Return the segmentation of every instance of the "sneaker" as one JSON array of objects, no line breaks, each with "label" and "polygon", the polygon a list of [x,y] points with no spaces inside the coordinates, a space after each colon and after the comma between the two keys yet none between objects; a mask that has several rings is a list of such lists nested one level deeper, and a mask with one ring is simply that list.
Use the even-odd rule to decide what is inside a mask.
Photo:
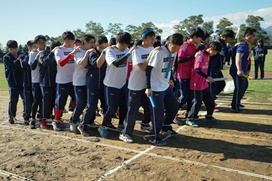
[{"label": "sneaker", "polygon": [[119,139],[123,141],[128,143],[132,143],[133,141],[131,138],[128,134],[123,134],[122,132],[119,136]]},{"label": "sneaker", "polygon": [[40,128],[45,129],[47,128],[47,124],[46,120],[41,120],[40,123]]},{"label": "sneaker", "polygon": [[182,120],[180,119],[176,116],[173,121],[173,123],[180,125],[184,125],[184,122],[180,121]]},{"label": "sneaker", "polygon": [[77,129],[81,134],[83,136],[89,136],[89,132],[88,134],[84,129],[84,126],[83,125],[79,125],[78,124]]},{"label": "sneaker", "polygon": [[195,120],[188,120],[187,118],[186,123],[186,125],[188,125],[192,127],[198,127],[198,126],[195,122]]},{"label": "sneaker", "polygon": [[60,121],[55,120],[52,122],[53,130],[57,131],[60,131],[61,130],[60,127]]},{"label": "sneaker", "polygon": [[27,125],[29,125],[29,121],[30,122],[27,118],[25,121],[24,119],[24,124]]},{"label": "sneaker", "polygon": [[177,132],[172,129],[170,129],[166,131],[162,131],[160,132],[164,135],[176,136],[179,134]]},{"label": "sneaker", "polygon": [[220,120],[219,120],[213,117],[209,117],[211,118],[206,118],[206,122],[211,123],[220,123],[222,121]]},{"label": "sneaker", "polygon": [[98,129],[99,134],[100,132],[101,137],[105,138],[109,138],[108,132],[107,128],[100,126]]},{"label": "sneaker", "polygon": [[75,133],[77,130],[77,125],[74,123],[70,123],[70,131]]},{"label": "sneaker", "polygon": [[92,128],[98,128],[99,126],[99,125],[95,123],[91,123],[89,126]]},{"label": "sneaker", "polygon": [[150,137],[149,142],[155,145],[160,146],[165,146],[166,145],[166,141],[159,138],[160,137],[154,138],[156,137]]},{"label": "sneaker", "polygon": [[117,128],[118,130],[122,131],[124,128],[124,124],[119,124]]},{"label": "sneaker", "polygon": [[235,113],[240,113],[245,112],[240,108],[236,108],[238,109],[234,108],[231,108],[231,111]]},{"label": "sneaker", "polygon": [[152,129],[152,128],[149,124],[145,123],[141,123],[141,125],[140,129],[143,131],[151,131]]},{"label": "sneaker", "polygon": [[241,104],[239,104],[239,108],[244,108],[245,106]]},{"label": "sneaker", "polygon": [[109,124],[104,127],[106,127],[112,129],[117,129],[113,124]]},{"label": "sneaker", "polygon": [[30,129],[35,129],[36,120],[34,119],[32,119],[29,123]]},{"label": "sneaker", "polygon": [[8,120],[10,124],[14,124],[15,122],[14,123],[14,119],[11,115],[9,119],[10,120]]}]

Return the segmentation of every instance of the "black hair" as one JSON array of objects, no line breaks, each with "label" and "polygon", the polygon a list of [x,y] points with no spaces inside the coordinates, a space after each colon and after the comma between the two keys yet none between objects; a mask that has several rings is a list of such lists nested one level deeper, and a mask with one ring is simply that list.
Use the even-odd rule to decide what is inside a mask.
[{"label": "black hair", "polygon": [[158,34],[155,38],[155,40],[161,41],[161,36],[159,35]]},{"label": "black hair", "polygon": [[51,51],[52,50],[56,47],[59,46],[61,46],[61,43],[58,41],[52,40],[50,46]]},{"label": "black hair", "polygon": [[110,45],[116,45],[116,38],[114,37],[112,37],[109,42]]},{"label": "black hair", "polygon": [[131,42],[131,35],[127,32],[121,32],[117,34],[116,39],[117,42],[127,44],[129,46]]},{"label": "black hair", "polygon": [[204,34],[204,32],[201,28],[197,27],[197,28],[192,29],[189,36],[191,38],[195,37],[194,36],[203,38]]},{"label": "black hair", "polygon": [[105,35],[102,35],[98,36],[98,37],[96,42],[100,45],[104,43],[108,43],[108,40],[106,36]]},{"label": "black hair", "polygon": [[213,41],[209,44],[209,48],[211,48],[216,51],[220,52],[222,49],[222,44],[218,41]]},{"label": "black hair", "polygon": [[160,46],[161,46],[161,41],[160,40],[156,40],[153,45],[154,48]]},{"label": "black hair", "polygon": [[70,31],[67,31],[63,33],[62,36],[62,40],[67,40],[65,39],[70,40],[75,40],[75,38],[74,34]]},{"label": "black hair", "polygon": [[84,44],[84,41],[88,42],[92,39],[94,39],[94,42],[96,42],[96,40],[94,36],[89,34],[86,34],[85,36],[84,34],[83,41]]},{"label": "black hair", "polygon": [[27,41],[27,46],[29,47],[33,45],[34,44],[36,43],[32,40],[28,40],[30,41]]},{"label": "black hair", "polygon": [[45,41],[46,41],[46,40],[45,36],[41,35],[38,35],[34,38],[34,42],[37,43],[39,39],[41,39]]},{"label": "black hair", "polygon": [[225,37],[234,38],[234,34],[235,34],[233,30],[229,29],[227,29],[223,31],[221,35],[223,37]]},{"label": "black hair", "polygon": [[147,38],[145,37],[150,37],[155,36],[154,30],[151,28],[144,28],[141,34],[141,36]]},{"label": "black hair", "polygon": [[179,45],[179,46],[183,44],[183,38],[182,34],[178,33],[175,33],[169,37],[169,40],[172,45]]},{"label": "black hair", "polygon": [[8,48],[18,48],[18,44],[17,41],[13,40],[9,40],[6,45]]},{"label": "black hair", "polygon": [[202,38],[202,40],[205,40],[210,37],[210,34],[206,32],[205,32]]},{"label": "black hair", "polygon": [[248,35],[252,35],[253,33],[257,32],[256,29],[248,27],[245,31],[244,36],[245,37],[248,33]]}]

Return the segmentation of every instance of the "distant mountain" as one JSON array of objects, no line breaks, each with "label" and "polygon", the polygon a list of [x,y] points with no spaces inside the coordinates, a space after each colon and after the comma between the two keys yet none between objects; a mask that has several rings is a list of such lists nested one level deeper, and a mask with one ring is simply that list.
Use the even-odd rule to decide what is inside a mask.
[{"label": "distant mountain", "polygon": [[270,26],[264,29],[268,34],[272,35],[272,26]]}]

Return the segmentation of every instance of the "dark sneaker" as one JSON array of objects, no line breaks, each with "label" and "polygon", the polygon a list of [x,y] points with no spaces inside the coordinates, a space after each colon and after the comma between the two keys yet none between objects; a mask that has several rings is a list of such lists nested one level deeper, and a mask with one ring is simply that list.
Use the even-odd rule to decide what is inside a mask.
[{"label": "dark sneaker", "polygon": [[195,120],[191,120],[187,119],[186,121],[186,125],[193,127],[198,127],[198,124],[196,124]]},{"label": "dark sneaker", "polygon": [[241,104],[239,104],[240,109],[241,108],[244,108],[245,106]]},{"label": "dark sneaker", "polygon": [[152,129],[152,127],[147,123],[141,123],[141,125],[140,129],[143,131],[151,131]]},{"label": "dark sneaker", "polygon": [[219,123],[222,121],[220,120],[219,120],[213,117],[208,117],[210,118],[206,118],[206,122],[211,123]]},{"label": "dark sneaker", "polygon": [[231,108],[231,111],[235,113],[243,113],[244,111],[240,108]]},{"label": "dark sneaker", "polygon": [[178,135],[178,133],[172,129],[170,129],[166,131],[161,131],[161,132],[163,135],[176,136]]},{"label": "dark sneaker", "polygon": [[24,124],[27,125],[29,125],[29,121],[30,122],[27,118],[25,121],[24,119]]},{"label": "dark sneaker", "polygon": [[121,131],[124,129],[124,124],[119,124],[117,128],[120,132]]},{"label": "dark sneaker", "polygon": [[79,132],[80,132],[82,136],[89,136],[89,132],[88,134],[84,129],[84,126],[82,125],[78,125],[77,128]]},{"label": "dark sneaker", "polygon": [[173,121],[173,123],[180,125],[184,125],[184,123],[181,119],[176,116]]},{"label": "dark sneaker", "polygon": [[9,119],[10,120],[8,120],[10,124],[14,124],[15,122],[13,117],[11,115]]},{"label": "dark sneaker", "polygon": [[166,145],[166,141],[163,140],[158,137],[157,138],[153,137],[150,137],[149,142],[155,145],[160,146],[165,146]]},{"label": "dark sneaker", "polygon": [[101,137],[105,138],[109,138],[108,132],[107,128],[100,126],[98,129],[99,134],[100,132]]},{"label": "dark sneaker", "polygon": [[112,129],[117,129],[113,124],[109,124],[104,127],[106,127]]},{"label": "dark sneaker", "polygon": [[61,130],[60,125],[60,121],[59,120],[55,120],[52,122],[53,130],[58,131],[60,131]]},{"label": "dark sneaker", "polygon": [[41,120],[40,123],[40,128],[45,129],[47,129],[47,124],[46,120]]},{"label": "dark sneaker", "polygon": [[36,120],[34,119],[32,119],[29,123],[30,129],[35,129]]}]

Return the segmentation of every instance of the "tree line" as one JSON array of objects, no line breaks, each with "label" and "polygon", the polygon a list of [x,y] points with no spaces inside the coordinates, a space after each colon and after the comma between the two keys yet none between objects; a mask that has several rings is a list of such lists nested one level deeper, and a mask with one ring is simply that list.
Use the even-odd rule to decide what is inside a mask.
[{"label": "tree line", "polygon": [[[238,33],[238,39],[243,39],[243,33],[247,27],[251,27],[256,29],[258,33],[256,40],[261,39],[265,41],[272,40],[272,36],[267,34],[261,27],[261,22],[264,21],[263,17],[251,15],[248,15],[247,19],[245,24],[241,24],[239,28],[241,30],[238,32],[238,28],[234,27],[232,22],[226,18],[221,18],[216,26],[216,30],[214,31],[214,21],[208,21],[204,22],[202,13],[198,15],[193,15],[181,21],[173,27],[174,31],[175,32],[183,34],[184,36],[188,36],[191,30],[196,27],[200,27],[209,34],[216,33],[220,35],[224,29],[232,29],[233,31]],[[156,35],[160,35],[163,31],[163,30],[157,27],[150,21],[142,24],[138,26],[132,25],[127,25],[124,30],[121,23],[110,23],[105,30],[99,22],[89,21],[85,26],[85,31],[79,28],[71,31],[75,34],[76,38],[81,39],[86,33],[91,34],[96,37],[102,34],[112,37],[116,35],[119,32],[128,31],[131,35],[133,40],[140,39],[142,29],[149,27],[153,28],[156,34]],[[61,36],[53,37],[48,36],[50,35],[45,35],[48,43],[49,43],[53,40],[57,40],[61,42]],[[0,43],[0,57],[1,59],[7,50]],[[25,53],[28,51],[26,45],[19,45],[19,51]],[[234,41],[231,43],[235,43]]]}]

